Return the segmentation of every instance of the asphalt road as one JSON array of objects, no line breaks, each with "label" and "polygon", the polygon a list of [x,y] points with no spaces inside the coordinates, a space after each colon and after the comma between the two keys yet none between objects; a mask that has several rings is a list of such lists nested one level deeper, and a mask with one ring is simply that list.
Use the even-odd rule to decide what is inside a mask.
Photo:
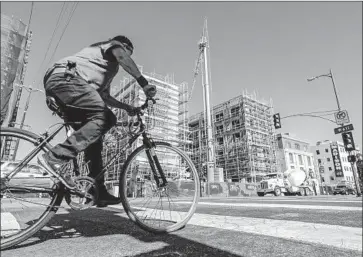
[{"label": "asphalt road", "polygon": [[184,229],[167,235],[154,235],[144,231],[132,223],[125,215],[124,211],[118,206],[100,209],[94,208],[78,212],[68,209],[59,211],[47,227],[19,246],[1,252],[2,257],[58,257],[74,256],[80,257],[147,256],[216,256],[264,256],[269,257],[274,256],[345,257],[362,256],[362,199],[354,196],[316,196],[311,197],[272,197],[230,198],[226,199],[206,198],[201,199],[196,213]]}]

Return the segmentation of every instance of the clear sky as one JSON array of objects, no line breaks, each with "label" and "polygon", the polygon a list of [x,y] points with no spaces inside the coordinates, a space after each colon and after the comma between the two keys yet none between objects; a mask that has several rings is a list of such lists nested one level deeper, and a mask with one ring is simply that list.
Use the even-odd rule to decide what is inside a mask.
[{"label": "clear sky", "polygon": [[[243,89],[258,92],[258,98],[273,99],[274,111],[279,112],[282,117],[293,114],[337,109],[331,80],[325,77],[307,83],[307,78],[328,73],[332,68],[342,108],[347,110],[355,129],[353,133],[357,143],[362,147],[362,2],[80,2],[53,58],[53,61],[76,52],[85,46],[123,33],[131,38],[135,46],[134,58],[138,64],[144,66],[144,70],[164,75],[174,73],[176,83],[187,81],[191,86],[193,75],[193,71],[198,54],[198,44],[202,30],[204,17],[208,17],[208,30],[210,39],[211,75],[213,90],[212,105],[218,104],[242,93]],[[29,85],[38,80],[35,87],[43,88],[41,82],[42,74],[70,14],[71,3],[67,4],[68,8],[54,39],[44,66],[40,67],[62,6],[64,2],[35,2],[31,27],[33,39],[25,84]],[[303,117],[295,117],[282,120],[282,128],[277,132],[289,132],[313,144],[320,140],[341,140],[340,136],[334,135],[333,129],[338,126],[322,119]],[[57,121],[46,107],[43,95],[34,92],[26,123],[32,126],[34,132],[43,132],[45,128]],[[27,22],[29,17],[31,2],[1,2],[1,12],[7,15],[14,15]],[[190,114],[202,111],[203,107],[201,80],[199,76],[190,106]],[[115,86],[119,86],[119,81],[114,81]]]}]

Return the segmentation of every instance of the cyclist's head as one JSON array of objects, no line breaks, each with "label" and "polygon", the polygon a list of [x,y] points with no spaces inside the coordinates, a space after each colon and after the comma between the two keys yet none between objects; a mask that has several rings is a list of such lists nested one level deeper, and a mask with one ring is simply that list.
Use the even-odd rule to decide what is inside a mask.
[{"label": "cyclist's head", "polygon": [[114,40],[115,40],[123,44],[127,50],[129,50],[132,55],[134,48],[132,42],[125,36],[120,35],[118,36],[117,36],[111,39]]}]

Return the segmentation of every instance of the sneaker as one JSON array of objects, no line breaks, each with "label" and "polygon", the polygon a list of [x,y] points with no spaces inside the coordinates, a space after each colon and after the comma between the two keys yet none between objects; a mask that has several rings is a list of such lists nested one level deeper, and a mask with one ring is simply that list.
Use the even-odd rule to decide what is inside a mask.
[{"label": "sneaker", "polygon": [[76,185],[71,176],[67,170],[68,169],[62,169],[62,168],[66,163],[56,159],[51,159],[45,152],[44,154],[38,157],[38,163],[44,168],[50,172],[51,171],[55,172],[56,173],[61,177],[59,178],[64,185],[70,189],[75,189],[77,185]]},{"label": "sneaker", "polygon": [[101,207],[106,207],[109,205],[115,205],[121,203],[121,199],[117,197],[116,197],[111,194],[107,192],[106,188],[103,187],[105,186],[101,186],[101,187],[99,190],[99,197],[97,201],[97,207],[103,208]]}]

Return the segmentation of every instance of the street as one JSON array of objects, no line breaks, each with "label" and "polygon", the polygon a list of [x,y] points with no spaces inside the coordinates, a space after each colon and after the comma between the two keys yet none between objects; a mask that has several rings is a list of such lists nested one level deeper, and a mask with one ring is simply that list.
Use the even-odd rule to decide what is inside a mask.
[{"label": "street", "polygon": [[202,198],[195,214],[186,227],[179,231],[166,235],[154,235],[144,231],[136,226],[128,219],[121,206],[117,206],[99,209],[95,208],[76,212],[67,208],[59,210],[58,214],[51,220],[50,224],[27,241],[16,247],[1,252],[2,257],[12,257],[85,256],[209,256],[310,256],[349,257],[362,255],[362,199],[353,196],[268,197],[230,198]]}]

